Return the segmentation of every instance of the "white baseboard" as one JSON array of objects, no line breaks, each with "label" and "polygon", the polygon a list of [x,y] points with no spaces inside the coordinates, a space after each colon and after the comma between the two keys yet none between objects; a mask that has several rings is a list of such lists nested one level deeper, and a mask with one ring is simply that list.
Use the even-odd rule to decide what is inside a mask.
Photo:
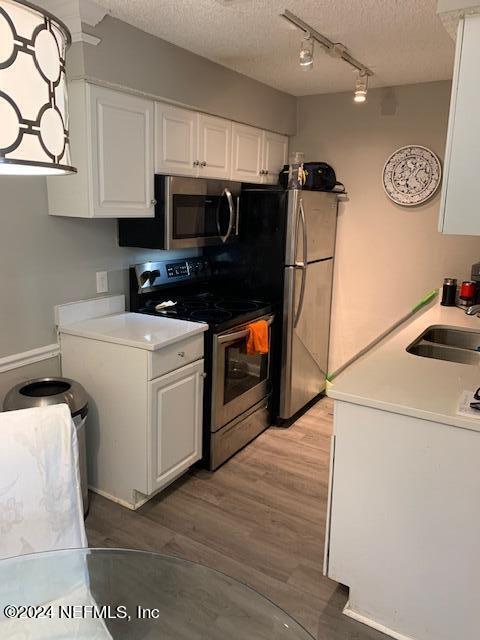
[{"label": "white baseboard", "polygon": [[396,640],[417,640],[409,636],[407,636],[391,629],[378,622],[359,613],[350,608],[349,602],[348,601],[343,610],[343,614],[363,624],[381,632],[386,635],[390,636]]},{"label": "white baseboard", "polygon": [[147,502],[149,498],[146,499],[142,502],[137,505],[134,505],[122,499],[116,497],[106,492],[95,487],[89,485],[89,489],[90,491],[99,495],[113,502],[131,510],[134,511]]},{"label": "white baseboard", "polygon": [[0,358],[0,373],[2,373],[16,369],[58,356],[60,353],[60,348],[59,344],[56,343],[42,347]]}]

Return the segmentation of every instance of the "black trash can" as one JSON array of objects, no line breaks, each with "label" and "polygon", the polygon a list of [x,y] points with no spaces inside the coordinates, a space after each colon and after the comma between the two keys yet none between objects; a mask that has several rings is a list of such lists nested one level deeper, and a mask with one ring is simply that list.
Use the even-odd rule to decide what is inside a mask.
[{"label": "black trash can", "polygon": [[84,517],[88,512],[88,489],[86,455],[86,435],[85,430],[88,411],[88,397],[82,385],[72,379],[57,377],[48,377],[30,380],[16,385],[6,394],[3,404],[3,410],[8,411],[66,403],[69,407],[76,430],[79,449],[79,463]]}]

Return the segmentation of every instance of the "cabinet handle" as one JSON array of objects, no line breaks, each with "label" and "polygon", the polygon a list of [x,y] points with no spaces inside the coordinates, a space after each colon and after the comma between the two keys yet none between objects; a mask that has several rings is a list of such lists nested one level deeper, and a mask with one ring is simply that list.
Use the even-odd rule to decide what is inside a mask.
[{"label": "cabinet handle", "polygon": [[179,351],[177,355],[180,357],[183,357],[181,358],[185,357],[185,352],[183,351]]},{"label": "cabinet handle", "polygon": [[268,175],[269,173],[269,171],[267,170],[265,170],[265,175]]},{"label": "cabinet handle", "polygon": [[200,166],[205,167],[207,165],[206,161],[202,161],[200,164]]},{"label": "cabinet handle", "polygon": [[259,175],[263,175],[264,174],[264,170],[260,170],[259,173]]},{"label": "cabinet handle", "polygon": [[204,379],[208,378],[207,377],[207,373],[204,372],[200,374],[200,377]]},{"label": "cabinet handle", "polygon": [[195,167],[199,167],[197,166],[201,163],[197,160],[194,160],[193,162],[193,166]]},{"label": "cabinet handle", "polygon": [[151,205],[155,206],[157,203],[157,201],[154,197],[151,201]]}]

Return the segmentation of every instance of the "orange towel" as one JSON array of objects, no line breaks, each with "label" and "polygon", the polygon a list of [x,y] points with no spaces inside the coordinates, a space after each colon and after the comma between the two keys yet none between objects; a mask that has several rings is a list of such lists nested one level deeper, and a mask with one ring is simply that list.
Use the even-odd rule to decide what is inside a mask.
[{"label": "orange towel", "polygon": [[269,332],[267,322],[264,320],[260,320],[248,325],[249,333],[247,340],[247,355],[267,354],[269,351]]}]

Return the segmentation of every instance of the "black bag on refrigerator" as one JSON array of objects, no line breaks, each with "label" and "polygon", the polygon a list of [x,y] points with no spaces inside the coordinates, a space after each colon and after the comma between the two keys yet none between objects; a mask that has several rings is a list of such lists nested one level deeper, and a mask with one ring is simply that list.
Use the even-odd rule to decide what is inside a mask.
[{"label": "black bag on refrigerator", "polygon": [[308,162],[303,164],[306,178],[303,189],[319,191],[333,191],[333,190],[341,192],[345,190],[344,185],[336,180],[336,175],[334,169],[326,163],[322,162]]},{"label": "black bag on refrigerator", "polygon": [[[306,190],[325,191],[335,191],[340,193],[345,191],[344,185],[336,180],[336,175],[334,169],[326,163],[320,162],[308,162],[303,165],[306,180],[302,188]],[[285,189],[288,187],[289,165],[284,165],[279,175],[279,184]]]}]

